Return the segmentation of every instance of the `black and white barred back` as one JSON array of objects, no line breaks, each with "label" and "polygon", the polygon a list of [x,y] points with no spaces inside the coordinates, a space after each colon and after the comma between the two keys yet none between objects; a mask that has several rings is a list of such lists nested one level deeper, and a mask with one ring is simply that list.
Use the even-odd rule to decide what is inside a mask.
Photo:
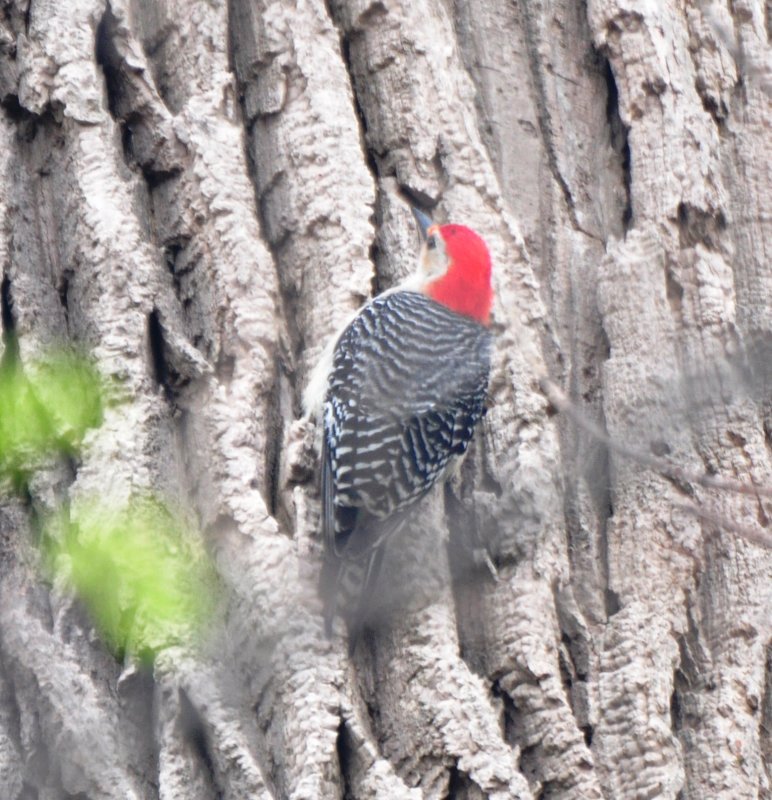
[{"label": "black and white barred back", "polygon": [[492,337],[487,328],[418,293],[401,291],[378,298],[362,310],[341,336],[335,348],[324,408],[324,450],[322,470],[323,531],[328,555],[346,559],[359,559],[378,547],[388,527],[378,523],[399,519],[401,513],[424,495],[443,476],[452,458],[463,455],[484,412],[489,372]]}]

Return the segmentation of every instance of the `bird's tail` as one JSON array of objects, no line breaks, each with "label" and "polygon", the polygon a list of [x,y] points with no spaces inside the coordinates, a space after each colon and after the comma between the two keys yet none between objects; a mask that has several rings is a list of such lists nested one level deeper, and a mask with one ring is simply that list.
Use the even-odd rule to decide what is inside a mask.
[{"label": "bird's tail", "polygon": [[347,624],[348,632],[348,648],[351,655],[362,632],[377,610],[376,589],[384,554],[384,544],[380,544],[358,558],[354,559],[328,556],[325,560],[320,581],[320,591],[324,604],[324,618],[326,635],[331,638],[333,621],[339,609]]}]

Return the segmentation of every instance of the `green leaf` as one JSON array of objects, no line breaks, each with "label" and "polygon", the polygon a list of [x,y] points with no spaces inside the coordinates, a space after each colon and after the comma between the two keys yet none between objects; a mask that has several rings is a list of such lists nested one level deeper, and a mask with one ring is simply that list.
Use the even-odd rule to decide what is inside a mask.
[{"label": "green leaf", "polygon": [[89,611],[96,626],[110,647],[120,657],[126,650],[150,662],[161,649],[174,645],[192,643],[210,617],[217,595],[217,586],[212,566],[205,553],[198,533],[186,526],[161,503],[151,498],[140,498],[120,510],[98,502],[79,506],[77,522],[67,521],[63,515],[50,520],[44,540],[47,557],[56,577],[64,578],[74,589]]},{"label": "green leaf", "polygon": [[34,362],[25,373],[18,362],[4,365],[0,370],[0,475],[10,476],[18,479],[32,471],[44,458],[57,453],[76,454],[88,429],[98,426],[102,422],[104,385],[98,371],[88,360],[71,352],[60,351]]}]

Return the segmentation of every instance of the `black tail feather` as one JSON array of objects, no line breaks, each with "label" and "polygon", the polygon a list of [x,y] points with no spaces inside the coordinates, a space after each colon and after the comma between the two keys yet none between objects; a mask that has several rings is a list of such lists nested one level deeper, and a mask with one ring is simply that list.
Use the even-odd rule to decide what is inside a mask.
[{"label": "black tail feather", "polygon": [[[331,548],[327,550],[320,577],[320,595],[323,599],[325,632],[328,638],[332,637],[333,620],[338,612],[343,616],[347,624],[349,635],[349,654],[352,653],[363,630],[377,614],[379,593],[377,586],[387,543],[402,526],[405,520],[404,515],[395,515],[384,524],[371,518],[366,525],[354,531],[350,538],[348,552],[340,553]],[[355,551],[352,544],[358,545],[360,549]]]},{"label": "black tail feather", "polygon": [[348,626],[349,633],[348,646],[349,656],[353,654],[359,638],[363,630],[375,609],[373,600],[384,554],[384,547],[382,545],[377,547],[368,555],[367,562],[358,597],[356,601],[355,612]]},{"label": "black tail feather", "polygon": [[378,546],[369,552],[364,558],[355,559],[341,559],[329,557],[325,559],[320,578],[320,591],[324,606],[324,622],[326,637],[332,638],[333,622],[339,608],[347,624],[349,637],[348,648],[351,655],[361,634],[375,611],[377,603],[374,599],[384,553],[384,546]]}]

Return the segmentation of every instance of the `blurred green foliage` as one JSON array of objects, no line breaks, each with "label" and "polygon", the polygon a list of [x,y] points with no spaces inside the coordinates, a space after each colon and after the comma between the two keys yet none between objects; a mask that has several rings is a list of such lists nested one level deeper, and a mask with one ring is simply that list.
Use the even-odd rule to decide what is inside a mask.
[{"label": "blurred green foliage", "polygon": [[[41,541],[49,576],[56,584],[66,583],[82,599],[102,637],[119,658],[127,651],[149,663],[161,649],[176,644],[191,644],[212,611],[217,595],[214,571],[204,551],[199,533],[182,523],[182,516],[154,497],[136,497],[123,505],[110,504],[105,497],[81,502],[69,510],[63,507],[43,521]],[[106,384],[90,360],[69,351],[53,352],[22,368],[14,340],[6,340],[7,354],[0,366],[0,479],[10,479],[17,490],[25,488],[32,473],[54,455],[77,456],[87,430],[102,425]]]},{"label": "blurred green foliage", "polygon": [[64,512],[50,520],[43,540],[46,557],[55,578],[64,579],[79,595],[104,639],[119,658],[127,651],[149,663],[161,649],[174,645],[192,643],[211,614],[217,595],[214,571],[205,553],[198,533],[188,528],[157,499],[140,498],[119,509],[97,502],[79,506],[76,523],[65,518]]},{"label": "blurred green foliage", "polygon": [[85,358],[70,352],[60,351],[42,358],[23,370],[15,360],[0,366],[0,476],[10,476],[18,482],[47,456],[55,451],[69,455],[76,453],[88,428],[97,427],[102,421],[104,397],[104,383],[96,368]]},{"label": "blurred green foliage", "polygon": [[29,371],[31,385],[38,400],[48,414],[57,445],[62,449],[71,451],[79,447],[87,429],[97,427],[102,423],[104,396],[104,382],[93,364],[78,355],[62,351],[32,364]]}]

